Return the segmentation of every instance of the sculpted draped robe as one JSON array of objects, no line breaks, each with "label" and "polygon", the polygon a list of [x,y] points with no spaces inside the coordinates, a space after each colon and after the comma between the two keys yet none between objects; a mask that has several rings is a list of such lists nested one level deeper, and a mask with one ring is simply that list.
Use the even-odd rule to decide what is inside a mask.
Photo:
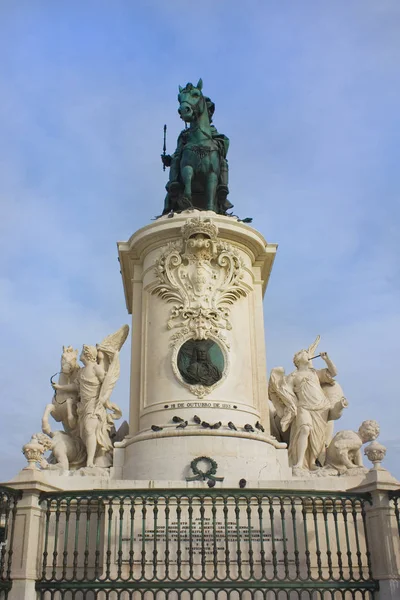
[{"label": "sculpted draped robe", "polygon": [[303,465],[298,465],[311,470],[316,469],[315,462],[324,449],[326,438],[327,427],[329,412],[331,405],[322,388],[321,383],[333,384],[334,380],[327,369],[316,370],[312,368],[302,371],[298,370],[290,375],[287,382],[292,386],[298,401],[297,406],[297,414],[291,425],[290,433],[289,456],[290,464],[296,465],[298,461],[297,453],[298,439],[302,427],[306,426],[310,426],[310,434],[308,440],[308,445]]},{"label": "sculpted draped robe", "polygon": [[97,443],[103,450],[108,451],[112,450],[112,445],[109,434],[111,426],[108,419],[106,408],[99,400],[102,383],[96,376],[86,378],[84,373],[85,369],[81,369],[77,379],[79,387],[80,402],[77,403],[78,421],[80,436],[86,445],[86,424],[89,419],[97,419],[96,432],[96,437]]}]

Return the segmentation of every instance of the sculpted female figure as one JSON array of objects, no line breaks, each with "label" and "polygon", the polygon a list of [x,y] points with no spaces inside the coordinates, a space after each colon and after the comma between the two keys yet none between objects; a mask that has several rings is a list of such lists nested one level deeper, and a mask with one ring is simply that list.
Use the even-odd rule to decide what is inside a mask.
[{"label": "sculpted female figure", "polygon": [[310,360],[319,342],[319,338],[306,350],[302,350],[296,353],[293,360],[297,370],[285,377],[284,370],[280,367],[272,370],[269,385],[269,396],[274,405],[279,416],[282,430],[286,431],[290,426],[289,460],[294,470],[302,469],[313,470],[317,469],[316,461],[323,455],[332,432],[329,422],[340,417],[343,409],[348,404],[339,385],[333,379],[337,374],[335,366],[325,351],[319,354],[326,364],[326,368],[318,370],[314,369]]},{"label": "sculpted female figure", "polygon": [[129,330],[128,326],[123,326],[118,332],[106,338],[97,347],[84,345],[81,354],[80,359],[84,366],[79,372],[77,379],[72,384],[66,385],[53,384],[54,389],[66,391],[77,391],[79,396],[77,408],[79,435],[85,445],[87,454],[87,467],[99,466],[104,467],[111,465],[111,457],[112,445],[109,433],[115,420],[120,418],[122,414],[118,406],[110,402],[110,396],[120,373],[119,360],[119,351],[126,339]]}]

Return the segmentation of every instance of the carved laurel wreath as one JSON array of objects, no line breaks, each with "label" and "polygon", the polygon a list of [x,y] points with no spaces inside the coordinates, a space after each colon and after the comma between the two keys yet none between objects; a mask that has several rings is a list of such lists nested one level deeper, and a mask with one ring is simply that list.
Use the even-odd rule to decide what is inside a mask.
[{"label": "carved laurel wreath", "polygon": [[[192,470],[195,475],[192,477],[187,477],[185,481],[190,481],[201,480],[205,481],[207,479],[214,481],[221,481],[225,478],[215,476],[218,466],[217,462],[210,457],[202,456],[203,457],[198,457],[191,461],[190,466]],[[207,471],[203,471],[197,466],[201,461],[209,463],[209,468]]]}]

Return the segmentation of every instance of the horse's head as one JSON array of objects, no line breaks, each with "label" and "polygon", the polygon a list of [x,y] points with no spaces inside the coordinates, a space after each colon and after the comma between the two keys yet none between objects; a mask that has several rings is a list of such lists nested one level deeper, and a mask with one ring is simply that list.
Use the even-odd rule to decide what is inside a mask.
[{"label": "horse's head", "polygon": [[63,353],[61,357],[61,372],[66,375],[69,375],[80,366],[77,364],[79,351],[78,350],[74,350],[72,346],[67,347],[63,346]]},{"label": "horse's head", "polygon": [[195,87],[191,82],[186,84],[185,88],[179,87],[178,100],[180,104],[178,111],[182,119],[186,122],[191,122],[196,120],[207,108],[206,100],[202,93],[202,89],[203,83],[201,78]]}]

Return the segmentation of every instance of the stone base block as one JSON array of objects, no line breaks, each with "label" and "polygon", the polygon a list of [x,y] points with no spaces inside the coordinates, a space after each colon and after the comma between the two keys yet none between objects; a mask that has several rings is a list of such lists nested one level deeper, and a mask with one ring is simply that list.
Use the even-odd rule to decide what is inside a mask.
[{"label": "stone base block", "polygon": [[218,467],[216,475],[224,478],[223,485],[233,485],[237,487],[239,480],[243,478],[247,480],[281,480],[291,478],[291,470],[288,465],[287,453],[286,449],[276,448],[273,444],[261,439],[244,438],[239,440],[234,437],[214,435],[209,436],[199,435],[183,435],[179,437],[163,437],[148,439],[132,438],[124,449],[123,479],[138,480],[170,480],[181,481],[193,475],[190,464],[195,458],[205,456],[217,461]]},{"label": "stone base block", "polygon": [[12,587],[7,597],[8,600],[33,600],[37,597],[37,593],[35,589],[35,580],[27,579],[14,579],[13,582]]}]

